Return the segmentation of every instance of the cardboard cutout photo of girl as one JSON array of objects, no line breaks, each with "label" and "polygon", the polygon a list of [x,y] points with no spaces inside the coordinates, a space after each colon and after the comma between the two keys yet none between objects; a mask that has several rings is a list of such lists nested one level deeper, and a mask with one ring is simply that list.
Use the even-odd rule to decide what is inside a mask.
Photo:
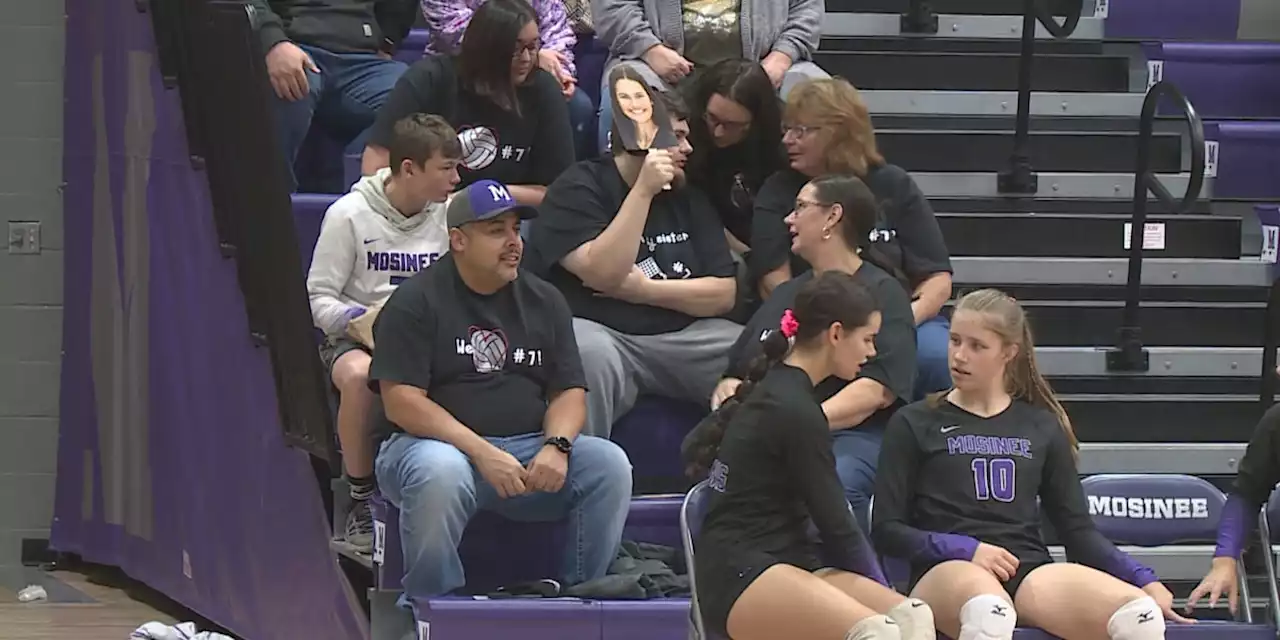
[{"label": "cardboard cutout photo of girl", "polygon": [[635,153],[644,152],[650,149],[666,149],[676,145],[675,136],[670,123],[670,119],[662,103],[654,97],[653,90],[634,69],[626,65],[619,65],[611,72],[609,82],[613,111],[613,119],[611,133],[611,144],[621,144],[624,150]]}]

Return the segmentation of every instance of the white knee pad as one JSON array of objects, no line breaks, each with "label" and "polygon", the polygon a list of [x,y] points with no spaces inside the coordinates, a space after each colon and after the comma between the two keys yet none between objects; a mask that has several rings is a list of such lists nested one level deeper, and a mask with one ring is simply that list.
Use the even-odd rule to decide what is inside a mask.
[{"label": "white knee pad", "polygon": [[846,633],[845,640],[901,640],[902,636],[898,625],[886,615],[874,615],[860,621]]},{"label": "white knee pad", "polygon": [[914,598],[908,598],[888,611],[887,616],[898,624],[902,640],[936,640],[937,636],[933,611],[929,605],[921,600]]},{"label": "white knee pad", "polygon": [[958,640],[1011,640],[1017,624],[1017,615],[1012,604],[997,595],[983,594],[970,599],[961,607],[960,618],[961,627]]},{"label": "white knee pad", "polygon": [[1107,628],[1109,637],[1113,640],[1164,640],[1166,627],[1163,612],[1155,601],[1149,595],[1128,602],[1117,610],[1108,621]]}]

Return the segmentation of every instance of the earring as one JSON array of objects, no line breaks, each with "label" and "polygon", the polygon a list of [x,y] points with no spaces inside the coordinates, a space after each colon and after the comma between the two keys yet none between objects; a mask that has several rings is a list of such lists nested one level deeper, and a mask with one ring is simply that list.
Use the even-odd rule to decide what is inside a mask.
[{"label": "earring", "polygon": [[831,231],[829,227],[824,227],[823,231],[822,240],[829,240],[831,237]]}]

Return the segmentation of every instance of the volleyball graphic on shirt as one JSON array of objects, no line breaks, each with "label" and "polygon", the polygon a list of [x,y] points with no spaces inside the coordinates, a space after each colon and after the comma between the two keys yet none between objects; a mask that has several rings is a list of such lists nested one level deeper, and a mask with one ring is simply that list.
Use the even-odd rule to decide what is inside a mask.
[{"label": "volleyball graphic on shirt", "polygon": [[480,126],[463,129],[458,135],[461,151],[461,164],[467,169],[473,171],[482,170],[494,162],[498,154],[498,142],[496,134],[489,128]]},{"label": "volleyball graphic on shirt", "polygon": [[499,330],[491,330],[472,327],[469,335],[473,364],[478,373],[489,373],[502,370],[504,366],[508,347],[505,335]]}]

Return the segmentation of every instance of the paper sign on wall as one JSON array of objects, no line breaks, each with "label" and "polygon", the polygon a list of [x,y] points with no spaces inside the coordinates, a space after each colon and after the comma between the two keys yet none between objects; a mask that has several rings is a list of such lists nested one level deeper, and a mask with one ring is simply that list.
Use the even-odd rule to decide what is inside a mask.
[{"label": "paper sign on wall", "polygon": [[417,634],[418,640],[430,640],[430,623],[425,621],[418,621],[417,626]]},{"label": "paper sign on wall", "polygon": [[1096,0],[1095,4],[1094,17],[1099,18],[1104,18],[1108,17],[1109,7],[1109,0]]},{"label": "paper sign on wall", "polygon": [[[1166,227],[1165,223],[1159,222],[1149,223],[1144,224],[1143,245],[1143,250],[1165,250],[1166,246]],[[1123,248],[1128,251],[1132,245],[1130,241],[1132,230],[1132,223],[1125,222],[1124,225]]]},{"label": "paper sign on wall", "polygon": [[1151,60],[1147,62],[1148,76],[1147,88],[1149,91],[1152,87],[1163,79],[1163,75],[1164,61],[1160,60]]},{"label": "paper sign on wall", "polygon": [[1218,169],[1219,147],[1219,142],[1215,141],[1205,140],[1205,177],[1216,177]]},{"label": "paper sign on wall", "polygon": [[1270,225],[1262,225],[1261,229],[1263,238],[1262,247],[1260,256],[1263,263],[1272,264],[1276,264],[1278,255],[1280,252],[1280,226]]}]

